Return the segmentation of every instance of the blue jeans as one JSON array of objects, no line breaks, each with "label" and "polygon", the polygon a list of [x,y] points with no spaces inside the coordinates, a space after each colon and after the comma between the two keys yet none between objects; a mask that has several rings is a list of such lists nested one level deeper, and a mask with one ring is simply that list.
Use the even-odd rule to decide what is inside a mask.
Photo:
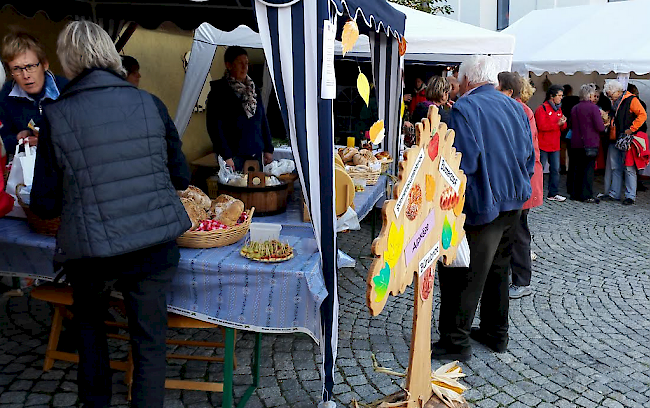
[{"label": "blue jeans", "polygon": [[611,161],[611,172],[612,176],[611,185],[608,193],[610,197],[617,199],[621,199],[621,187],[624,177],[625,187],[625,191],[624,198],[634,200],[636,199],[637,175],[637,171],[636,166],[626,166],[624,164],[626,153],[616,148],[613,143],[609,148],[608,155]]},{"label": "blue jeans", "polygon": [[559,177],[560,155],[560,151],[548,152],[540,150],[540,160],[543,168],[548,161],[549,165],[549,172],[548,197],[553,197],[559,193]]}]

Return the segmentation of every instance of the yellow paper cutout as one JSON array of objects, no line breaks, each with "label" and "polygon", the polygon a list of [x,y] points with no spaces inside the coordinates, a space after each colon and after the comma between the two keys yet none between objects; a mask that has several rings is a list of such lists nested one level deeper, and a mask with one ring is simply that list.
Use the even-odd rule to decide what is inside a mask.
[{"label": "yellow paper cutout", "polygon": [[457,246],[458,244],[458,237],[459,235],[456,228],[456,220],[453,221],[452,232],[451,245],[453,246]]},{"label": "yellow paper cutout", "polygon": [[358,91],[360,95],[368,107],[369,103],[370,86],[367,77],[359,70],[359,74],[357,80],[357,85]]},{"label": "yellow paper cutout", "polygon": [[378,144],[383,140],[385,133],[384,122],[383,120],[379,120],[372,125],[369,131],[370,139],[373,144]]},{"label": "yellow paper cutout", "polygon": [[344,26],[341,39],[342,45],[342,52],[343,56],[353,48],[359,37],[359,30],[357,25],[355,21],[349,20]]},{"label": "yellow paper cutout", "polygon": [[384,259],[389,266],[392,271],[396,264],[402,253],[403,248],[405,231],[403,225],[398,229],[392,222],[389,230],[388,241],[388,249],[384,253]]},{"label": "yellow paper cutout", "polygon": [[427,174],[425,179],[426,187],[426,200],[430,202],[434,200],[435,190],[436,185],[435,184],[435,180],[433,176],[434,175]]}]

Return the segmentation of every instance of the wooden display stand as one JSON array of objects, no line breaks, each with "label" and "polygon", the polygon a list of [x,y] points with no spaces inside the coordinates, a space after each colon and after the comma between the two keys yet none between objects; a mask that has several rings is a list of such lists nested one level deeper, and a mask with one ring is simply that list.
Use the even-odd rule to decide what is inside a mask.
[{"label": "wooden display stand", "polygon": [[373,242],[372,249],[375,259],[370,268],[367,279],[367,302],[371,315],[376,316],[383,310],[389,294],[396,295],[403,292],[415,279],[413,323],[409,363],[405,387],[408,397],[391,405],[412,408],[425,406],[433,396],[431,377],[431,327],[434,272],[439,258],[448,266],[455,258],[458,245],[464,237],[465,216],[462,212],[464,204],[466,177],[460,169],[461,156],[453,146],[455,134],[441,122],[436,106],[429,108],[428,117],[416,125],[417,143],[404,153],[405,160],[400,163],[399,176],[393,192],[394,198],[385,202],[382,211],[383,225],[380,234]]}]

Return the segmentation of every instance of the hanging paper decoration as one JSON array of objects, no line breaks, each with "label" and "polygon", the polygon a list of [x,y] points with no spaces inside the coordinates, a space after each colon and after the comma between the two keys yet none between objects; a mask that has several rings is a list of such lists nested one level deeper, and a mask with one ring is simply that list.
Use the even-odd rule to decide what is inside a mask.
[{"label": "hanging paper decoration", "polygon": [[384,121],[383,120],[379,120],[372,125],[369,131],[370,139],[373,144],[380,144],[383,139],[385,135]]},{"label": "hanging paper decoration", "polygon": [[407,44],[405,37],[402,36],[401,40],[399,43],[398,51],[400,56],[404,56],[406,52]]},{"label": "hanging paper decoration", "polygon": [[359,67],[359,74],[357,80],[357,85],[358,91],[360,95],[368,107],[369,103],[370,87],[367,77],[363,74]]},{"label": "hanging paper decoration", "polygon": [[349,20],[344,26],[341,39],[342,45],[342,52],[343,56],[353,48],[359,37],[359,30],[357,25],[355,21]]}]

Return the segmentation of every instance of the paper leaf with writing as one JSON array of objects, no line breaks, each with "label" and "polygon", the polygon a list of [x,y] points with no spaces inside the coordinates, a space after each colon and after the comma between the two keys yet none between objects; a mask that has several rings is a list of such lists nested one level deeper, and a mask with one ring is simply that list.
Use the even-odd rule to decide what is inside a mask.
[{"label": "paper leaf with writing", "polygon": [[384,122],[383,120],[379,120],[372,125],[369,131],[370,137],[371,142],[374,144],[379,144],[384,139],[385,133]]},{"label": "paper leaf with writing", "polygon": [[[375,259],[368,269],[366,303],[373,317],[381,312],[391,297],[405,292],[408,286],[413,285],[413,298],[414,306],[410,356],[405,387],[408,402],[404,401],[399,406],[419,407],[432,396],[434,387],[438,387],[437,393],[444,399],[453,400],[456,387],[453,381],[456,373],[436,372],[437,378],[432,382],[431,359],[431,331],[433,298],[432,293],[436,263],[441,260],[448,265],[456,258],[457,246],[465,235],[464,230],[465,214],[454,212],[464,196],[465,176],[460,168],[461,156],[453,146],[454,132],[441,122],[437,107],[431,106],[425,119],[416,124],[416,144],[404,152],[404,160],[400,162],[399,173],[393,188],[393,197],[385,201],[382,210],[382,230],[372,244],[372,253]],[[398,247],[402,256],[396,254]],[[403,242],[401,249],[397,241]]]},{"label": "paper leaf with writing", "polygon": [[365,103],[367,107],[369,103],[370,87],[367,77],[361,72],[360,71],[357,80],[357,85],[358,91]]},{"label": "paper leaf with writing", "polygon": [[341,39],[342,45],[342,52],[343,56],[353,48],[359,37],[359,30],[358,26],[354,20],[349,20],[344,26]]}]

